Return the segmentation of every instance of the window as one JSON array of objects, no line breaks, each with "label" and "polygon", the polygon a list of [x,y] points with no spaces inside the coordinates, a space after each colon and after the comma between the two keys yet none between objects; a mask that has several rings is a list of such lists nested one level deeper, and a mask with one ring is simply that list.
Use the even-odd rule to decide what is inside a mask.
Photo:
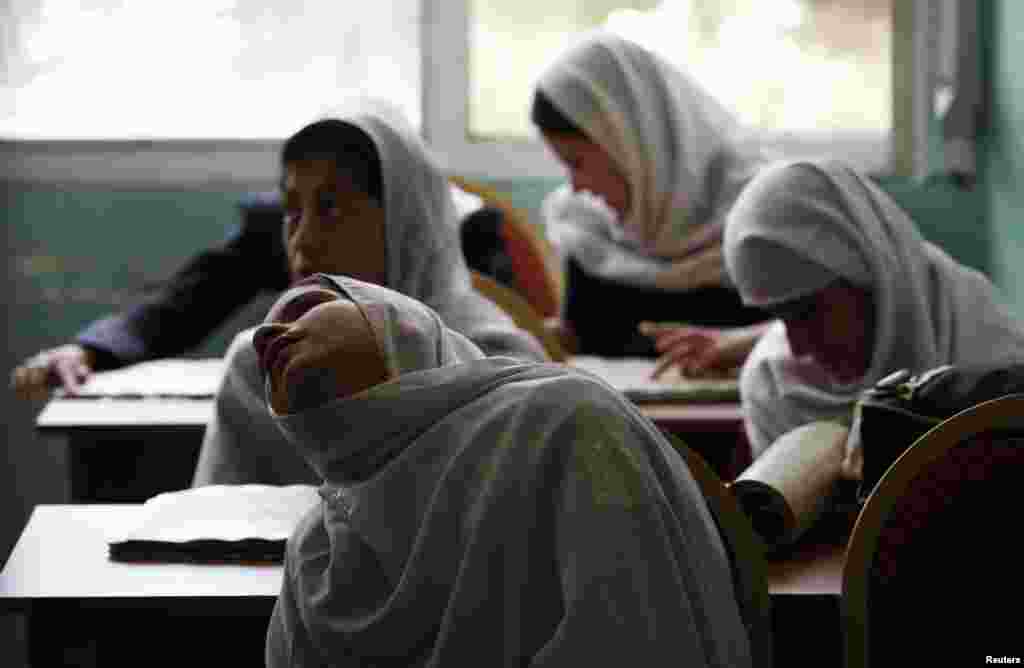
[{"label": "window", "polygon": [[[451,162],[494,176],[559,175],[559,169],[539,144],[527,117],[533,82],[548,61],[581,31],[601,26],[632,38],[687,69],[756,132],[776,155],[793,156],[831,153],[873,172],[891,171],[894,134],[910,132],[910,123],[901,115],[902,98],[917,99],[917,81],[927,75],[926,60],[915,45],[926,44],[929,0],[723,0],[716,2],[687,0],[428,0],[424,48],[435,56],[425,70],[425,132]],[[913,81],[914,95],[893,95],[899,81],[909,90]],[[905,49],[893,34],[908,35]]]},{"label": "window", "polygon": [[23,169],[31,170],[40,158],[52,157],[52,164],[79,164],[67,175],[74,180],[96,176],[101,181],[121,164],[124,174],[111,174],[116,182],[135,178],[132,167],[150,164],[160,167],[160,174],[151,174],[158,182],[188,177],[189,171],[215,177],[239,173],[241,181],[274,179],[276,143],[321,113],[360,93],[389,98],[418,126],[420,111],[420,3],[416,0],[386,0],[369,3],[323,2],[304,0],[9,0],[10,16],[0,20],[4,68],[0,88],[0,139],[21,142]]},{"label": "window", "polygon": [[389,97],[417,124],[444,163],[463,174],[487,178],[562,177],[561,169],[537,140],[526,118],[535,73],[579,30],[605,24],[682,61],[747,122],[761,129],[768,144],[787,156],[830,151],[866,169],[885,173],[909,154],[918,164],[928,144],[937,6],[955,6],[954,0],[543,0],[389,0],[355,5],[299,0],[8,0],[0,25],[0,180],[139,185],[264,187],[275,183],[278,142],[302,124],[357,92]]}]

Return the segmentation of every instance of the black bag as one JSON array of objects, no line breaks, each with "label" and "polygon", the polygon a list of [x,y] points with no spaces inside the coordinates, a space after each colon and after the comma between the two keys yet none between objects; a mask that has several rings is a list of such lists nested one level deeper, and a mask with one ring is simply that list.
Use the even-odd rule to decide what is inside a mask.
[{"label": "black bag", "polygon": [[988,364],[968,366],[941,366],[916,375],[904,369],[891,374],[863,392],[856,405],[850,437],[855,448],[859,442],[863,455],[863,475],[858,491],[859,502],[865,501],[889,466],[922,435],[944,420],[979,403],[1006,395],[1024,392],[1024,364],[1006,364],[998,366]]}]

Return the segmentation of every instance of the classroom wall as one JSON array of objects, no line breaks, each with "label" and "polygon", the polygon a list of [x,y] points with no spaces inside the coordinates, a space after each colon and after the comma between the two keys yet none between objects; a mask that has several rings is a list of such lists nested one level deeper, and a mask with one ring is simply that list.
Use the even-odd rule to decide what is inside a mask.
[{"label": "classroom wall", "polygon": [[989,73],[988,130],[984,139],[984,154],[981,163],[980,189],[985,198],[990,238],[990,269],[994,280],[999,285],[1016,315],[1024,317],[1024,192],[1021,186],[1024,181],[1024,68],[1024,4],[1016,0],[997,0],[990,3],[979,3],[983,9],[982,15],[990,39],[982,40],[986,47],[984,60]]}]

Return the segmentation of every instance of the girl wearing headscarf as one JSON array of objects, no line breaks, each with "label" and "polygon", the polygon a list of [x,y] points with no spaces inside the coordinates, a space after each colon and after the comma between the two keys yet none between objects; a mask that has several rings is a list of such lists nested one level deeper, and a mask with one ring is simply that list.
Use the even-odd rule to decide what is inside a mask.
[{"label": "girl wearing headscarf", "polygon": [[[1024,361],[1024,327],[1010,316],[986,276],[955,261],[943,250],[924,239],[908,215],[868,178],[837,162],[779,163],[763,170],[743,192],[727,218],[724,241],[726,267],[745,303],[767,310],[778,318],[757,342],[741,369],[740,384],[748,436],[755,458],[785,433],[813,421],[836,421],[849,424],[853,405],[860,392],[896,370],[907,369],[915,374],[942,365]],[[848,453],[848,474],[859,474],[859,453]]]},{"label": "girl wearing headscarf", "polygon": [[316,473],[323,502],[302,520],[287,545],[283,581],[267,634],[267,666],[522,666],[629,665],[641,652],[647,665],[750,666],[749,642],[734,594],[726,551],[700,491],[678,453],[636,408],[596,377],[563,365],[530,363],[505,357],[488,357],[424,305],[386,288],[345,278],[318,275],[282,295],[250,345],[266,371],[265,394],[273,424]]},{"label": "girl wearing headscarf", "polygon": [[738,124],[728,112],[685,73],[639,45],[608,33],[592,33],[565,53],[544,72],[536,85],[531,117],[546,142],[570,172],[571,182],[549,194],[542,207],[548,232],[566,262],[566,293],[562,320],[577,340],[580,353],[606,355],[654,355],[652,342],[638,331],[639,322],[668,320],[718,326],[746,325],[765,319],[761,311],[743,306],[724,273],[721,250],[721,227],[726,213],[761,161],[759,156],[743,152]]},{"label": "girl wearing headscarf", "polygon": [[[544,349],[534,337],[517,327],[505,313],[473,289],[458,240],[455,210],[448,181],[434,163],[421,142],[399,117],[387,117],[380,112],[357,111],[336,119],[325,119],[308,125],[287,140],[282,151],[282,178],[287,260],[294,280],[319,272],[342,274],[386,286],[430,305],[444,320],[446,325],[466,336],[487,354],[512,356],[530,360],[546,360]],[[307,482],[314,478],[311,469],[288,449],[279,447],[280,435],[267,419],[257,362],[252,353],[251,329],[238,334],[226,353],[228,372],[216,396],[214,416],[205,433],[193,485],[256,482],[272,483]]]}]

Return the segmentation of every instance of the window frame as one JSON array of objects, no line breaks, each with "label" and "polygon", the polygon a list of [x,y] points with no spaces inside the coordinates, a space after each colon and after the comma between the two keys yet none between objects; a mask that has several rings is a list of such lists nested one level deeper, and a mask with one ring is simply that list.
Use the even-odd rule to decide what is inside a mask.
[{"label": "window frame", "polygon": [[[0,140],[0,181],[10,184],[143,189],[264,189],[277,187],[277,159],[282,140],[222,139],[200,140]],[[563,178],[562,169],[539,141],[469,142],[466,136],[468,78],[465,65],[468,45],[467,0],[421,0],[421,95],[423,136],[446,169],[467,177],[495,180]],[[817,153],[828,147],[831,154],[873,174],[922,175],[927,168],[931,106],[930,86],[935,76],[935,3],[931,0],[896,1],[894,35],[911,34],[911,40],[895,39],[893,88],[908,82],[912,95],[893,94],[894,130],[890,137],[865,139],[854,134],[847,136],[781,133],[764,137],[766,146],[793,154]]]},{"label": "window frame", "polygon": [[[836,132],[764,132],[757,138],[769,153],[788,157],[829,154],[871,174],[919,176],[926,172],[928,161],[928,132],[931,110],[930,84],[934,80],[935,60],[936,7],[932,0],[895,0],[893,22],[893,130],[883,136],[863,131]],[[538,141],[504,141],[474,142],[467,139],[469,82],[468,77],[469,19],[468,0],[423,0],[424,31],[420,39],[424,54],[423,135],[447,164],[456,165],[463,172],[480,178],[503,179],[534,177],[554,178],[565,175]],[[897,93],[898,85],[908,85],[912,92],[909,96]],[[956,19],[943,15],[942,20]],[[909,40],[899,37],[910,34]]]}]

